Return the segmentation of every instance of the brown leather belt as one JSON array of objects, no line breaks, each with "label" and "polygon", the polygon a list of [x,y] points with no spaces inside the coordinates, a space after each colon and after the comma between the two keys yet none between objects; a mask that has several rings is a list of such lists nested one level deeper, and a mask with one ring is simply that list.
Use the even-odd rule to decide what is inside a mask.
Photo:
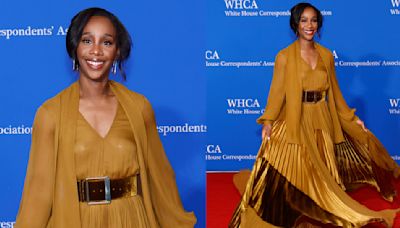
[{"label": "brown leather belt", "polygon": [[326,97],[325,96],[326,92],[324,91],[303,91],[302,96],[302,101],[304,102],[311,103],[315,103],[321,100]]},{"label": "brown leather belt", "polygon": [[87,178],[83,180],[78,180],[77,182],[79,201],[82,202],[86,202],[90,205],[99,204],[107,204],[111,203],[111,200],[123,197],[129,197],[137,195],[137,175],[129,177],[120,179],[111,179],[108,177],[97,177]]}]

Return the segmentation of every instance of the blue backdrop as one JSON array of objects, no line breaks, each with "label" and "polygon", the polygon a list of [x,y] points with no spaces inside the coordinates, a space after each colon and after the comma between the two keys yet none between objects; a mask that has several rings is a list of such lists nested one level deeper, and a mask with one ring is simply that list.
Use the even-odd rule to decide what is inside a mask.
[{"label": "blue backdrop", "polygon": [[197,227],[205,227],[205,175],[204,150],[206,129],[205,120],[205,96],[206,90],[205,73],[202,63],[205,40],[204,19],[205,4],[198,2],[190,2],[174,0],[168,1],[124,1],[120,0],[110,1],[52,1],[48,0],[36,1],[15,0],[3,2],[0,15],[0,31],[1,75],[0,96],[1,100],[0,123],[0,181],[0,227],[12,227],[18,209],[29,153],[31,127],[35,112],[41,103],[53,96],[78,78],[72,70],[72,64],[65,51],[65,34],[71,18],[79,11],[85,8],[95,6],[108,9],[120,19],[130,32],[134,44],[132,53],[126,67],[128,79],[125,83],[129,88],[145,95],[151,102],[156,114],[159,132],[169,159],[174,168],[181,197],[186,210],[195,212],[198,219]]},{"label": "blue backdrop", "polygon": [[[205,153],[208,171],[236,171],[246,168],[251,168],[261,142],[261,127],[254,122],[261,114],[265,106],[272,76],[274,58],[278,51],[293,42],[296,38],[289,26],[290,8],[299,1],[263,0],[207,0],[207,11],[206,46],[204,61],[207,77],[207,117],[208,129]],[[395,160],[400,160],[400,101],[400,28],[400,0],[387,0],[368,2],[358,0],[354,1],[337,0],[333,1],[309,1],[322,11],[324,22],[320,38],[316,40],[334,52],[338,80],[345,98],[350,106],[357,109],[356,114],[365,121],[366,125],[383,143]]]},{"label": "blue backdrop", "polygon": [[[161,138],[176,173],[179,190],[186,209],[195,211],[199,221],[197,227],[205,227],[204,208],[205,154],[208,171],[234,171],[246,168],[251,168],[260,143],[260,126],[254,122],[262,112],[266,101],[276,53],[296,39],[288,26],[289,10],[298,1],[260,0],[225,0],[189,1],[177,0],[131,1],[57,1],[44,0],[38,1],[16,0],[3,2],[0,17],[0,77],[2,81],[0,92],[2,103],[0,114],[0,179],[2,183],[0,190],[0,227],[11,227],[16,215],[23,185],[30,144],[30,129],[35,111],[40,104],[76,80],[76,76],[72,71],[72,65],[65,51],[65,33],[71,17],[82,9],[93,6],[103,7],[115,13],[127,27],[133,38],[134,47],[127,68],[128,79],[125,84],[130,88],[147,96],[152,103],[156,113]],[[349,105],[357,109],[357,114],[378,137],[396,160],[400,160],[400,89],[400,32],[398,28],[400,20],[400,0],[386,0],[370,2],[337,0],[333,1],[310,1],[323,11],[325,21],[319,42],[334,51],[337,74],[342,91]],[[188,132],[191,125],[195,132]]]}]

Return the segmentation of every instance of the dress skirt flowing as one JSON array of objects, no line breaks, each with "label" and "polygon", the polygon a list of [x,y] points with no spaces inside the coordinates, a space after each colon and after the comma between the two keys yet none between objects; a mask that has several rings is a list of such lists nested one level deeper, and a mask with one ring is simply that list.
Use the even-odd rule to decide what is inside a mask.
[{"label": "dress skirt flowing", "polygon": [[[375,221],[383,221],[391,224],[396,212],[390,210],[377,212],[368,209],[357,202],[347,195],[346,191],[355,187],[360,184],[369,184],[373,186],[388,200],[392,200],[395,192],[390,182],[393,178],[392,174],[378,167],[371,158],[370,151],[371,147],[382,149],[382,153],[386,153],[375,137],[369,132],[371,145],[363,144],[344,132],[345,141],[339,144],[333,142],[333,128],[327,100],[323,99],[315,103],[303,103],[300,123],[301,139],[302,144],[291,144],[286,140],[286,120],[277,120],[273,122],[271,135],[270,139],[264,139],[258,153],[256,160],[241,201],[234,214],[229,227],[295,227],[304,215],[317,221],[343,227],[359,227]],[[303,89],[327,90],[323,68],[319,62],[320,73],[315,72],[310,68],[308,73],[310,81],[304,80],[306,86],[312,87]]]}]

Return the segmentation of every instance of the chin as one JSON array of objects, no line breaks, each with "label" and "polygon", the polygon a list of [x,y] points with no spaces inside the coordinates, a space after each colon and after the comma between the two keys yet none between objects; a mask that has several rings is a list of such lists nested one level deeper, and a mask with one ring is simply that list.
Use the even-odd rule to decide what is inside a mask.
[{"label": "chin", "polygon": [[108,80],[108,73],[106,76],[103,74],[100,75],[96,74],[93,74],[89,75],[80,75],[86,78],[91,81],[95,81],[97,82],[101,81]]},{"label": "chin", "polygon": [[312,36],[302,37],[303,40],[308,41],[314,41],[314,35]]},{"label": "chin", "polygon": [[99,77],[92,77],[91,79],[92,81],[101,82],[105,80],[108,80],[109,77],[107,76],[101,76]]}]

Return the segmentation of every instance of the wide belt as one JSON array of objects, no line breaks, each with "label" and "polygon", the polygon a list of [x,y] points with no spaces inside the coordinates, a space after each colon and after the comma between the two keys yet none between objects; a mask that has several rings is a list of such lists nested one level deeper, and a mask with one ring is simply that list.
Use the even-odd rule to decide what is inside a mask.
[{"label": "wide belt", "polygon": [[111,179],[107,176],[103,177],[92,177],[77,181],[79,201],[86,202],[90,205],[99,204],[107,204],[111,203],[111,200],[123,197],[129,197],[137,195],[137,178],[138,174],[130,177],[119,179]]},{"label": "wide belt", "polygon": [[308,103],[315,103],[321,100],[326,97],[326,92],[324,91],[303,91],[302,96],[302,101]]}]

